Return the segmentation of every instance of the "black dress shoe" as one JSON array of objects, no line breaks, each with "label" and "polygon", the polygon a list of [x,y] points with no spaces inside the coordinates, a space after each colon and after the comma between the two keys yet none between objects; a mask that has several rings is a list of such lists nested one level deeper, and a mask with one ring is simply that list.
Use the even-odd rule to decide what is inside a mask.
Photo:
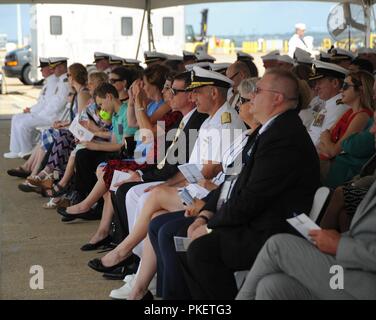
[{"label": "black dress shoe", "polygon": [[66,208],[59,208],[58,207],[57,212],[64,217],[70,219],[67,221],[71,221],[76,219],[91,220],[96,220],[100,219],[99,215],[95,214],[91,209],[88,211],[83,213],[75,214],[71,214],[66,212]]},{"label": "black dress shoe", "polygon": [[88,266],[96,271],[103,273],[111,272],[118,268],[119,267],[126,266],[129,260],[125,259],[121,261],[117,264],[113,266],[107,267],[103,265],[101,259],[96,258],[92,260],[91,259],[88,263]]},{"label": "black dress shoe", "polygon": [[109,234],[107,237],[93,244],[92,243],[88,243],[82,246],[81,249],[83,251],[87,251],[96,250],[101,247],[105,245],[111,244],[112,238]]},{"label": "black dress shoe", "polygon": [[[134,274],[138,272],[137,271],[139,266],[140,259],[136,256],[138,258],[134,258],[134,261],[131,263],[129,263],[125,266],[116,268],[116,269],[111,272],[107,272],[103,274],[103,277],[110,280],[123,280],[126,275]],[[130,261],[131,261],[129,257],[128,259]]]},{"label": "black dress shoe", "polygon": [[19,169],[11,169],[7,171],[7,174],[11,176],[23,178],[27,178],[32,173],[21,168],[17,168]]}]

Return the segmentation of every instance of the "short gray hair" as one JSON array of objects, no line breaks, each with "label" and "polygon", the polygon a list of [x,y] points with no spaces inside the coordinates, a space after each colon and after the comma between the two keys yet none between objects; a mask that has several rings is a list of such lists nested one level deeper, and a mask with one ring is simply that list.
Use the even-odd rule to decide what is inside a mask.
[{"label": "short gray hair", "polygon": [[248,78],[241,81],[238,87],[238,90],[241,96],[244,95],[254,92],[254,91],[256,87],[256,82],[261,78],[255,77],[251,77],[253,78]]}]

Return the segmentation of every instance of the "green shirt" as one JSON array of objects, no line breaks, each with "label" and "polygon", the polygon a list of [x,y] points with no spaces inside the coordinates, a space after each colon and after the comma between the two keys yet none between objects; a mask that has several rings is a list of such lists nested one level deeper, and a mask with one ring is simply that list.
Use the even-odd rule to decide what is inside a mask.
[{"label": "green shirt", "polygon": [[128,104],[127,102],[123,102],[118,112],[117,113],[113,113],[112,119],[113,133],[115,135],[116,141],[118,144],[122,144],[124,139],[124,137],[134,136],[134,135],[137,130],[137,128],[132,128],[128,126],[127,114]]}]

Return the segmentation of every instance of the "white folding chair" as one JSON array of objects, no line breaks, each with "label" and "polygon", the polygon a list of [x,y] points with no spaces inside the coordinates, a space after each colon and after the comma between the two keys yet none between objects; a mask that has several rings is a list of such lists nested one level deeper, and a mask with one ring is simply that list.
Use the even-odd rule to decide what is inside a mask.
[{"label": "white folding chair", "polygon": [[312,207],[309,216],[312,221],[316,222],[323,207],[330,193],[330,189],[326,187],[320,187],[316,192],[314,198]]}]

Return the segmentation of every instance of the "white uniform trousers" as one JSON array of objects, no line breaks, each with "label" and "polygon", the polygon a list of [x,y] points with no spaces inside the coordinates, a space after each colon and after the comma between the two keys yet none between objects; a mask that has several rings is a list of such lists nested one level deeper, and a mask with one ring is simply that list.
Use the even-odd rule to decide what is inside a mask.
[{"label": "white uniform trousers", "polygon": [[[145,202],[148,197],[150,193],[143,191],[148,187],[160,184],[162,181],[160,182],[154,182],[146,183],[134,186],[127,192],[125,201],[128,221],[129,231],[131,233],[136,222],[137,218],[143,207]],[[142,250],[143,246],[141,241],[133,250],[133,253],[137,255],[141,258],[142,254]]]},{"label": "white uniform trousers", "polygon": [[40,117],[41,116],[37,114],[28,113],[26,114],[17,114],[12,117],[11,126],[10,152],[17,153],[26,153],[30,152],[33,148],[36,132],[35,128],[39,126],[46,126],[51,125],[51,120]]}]

